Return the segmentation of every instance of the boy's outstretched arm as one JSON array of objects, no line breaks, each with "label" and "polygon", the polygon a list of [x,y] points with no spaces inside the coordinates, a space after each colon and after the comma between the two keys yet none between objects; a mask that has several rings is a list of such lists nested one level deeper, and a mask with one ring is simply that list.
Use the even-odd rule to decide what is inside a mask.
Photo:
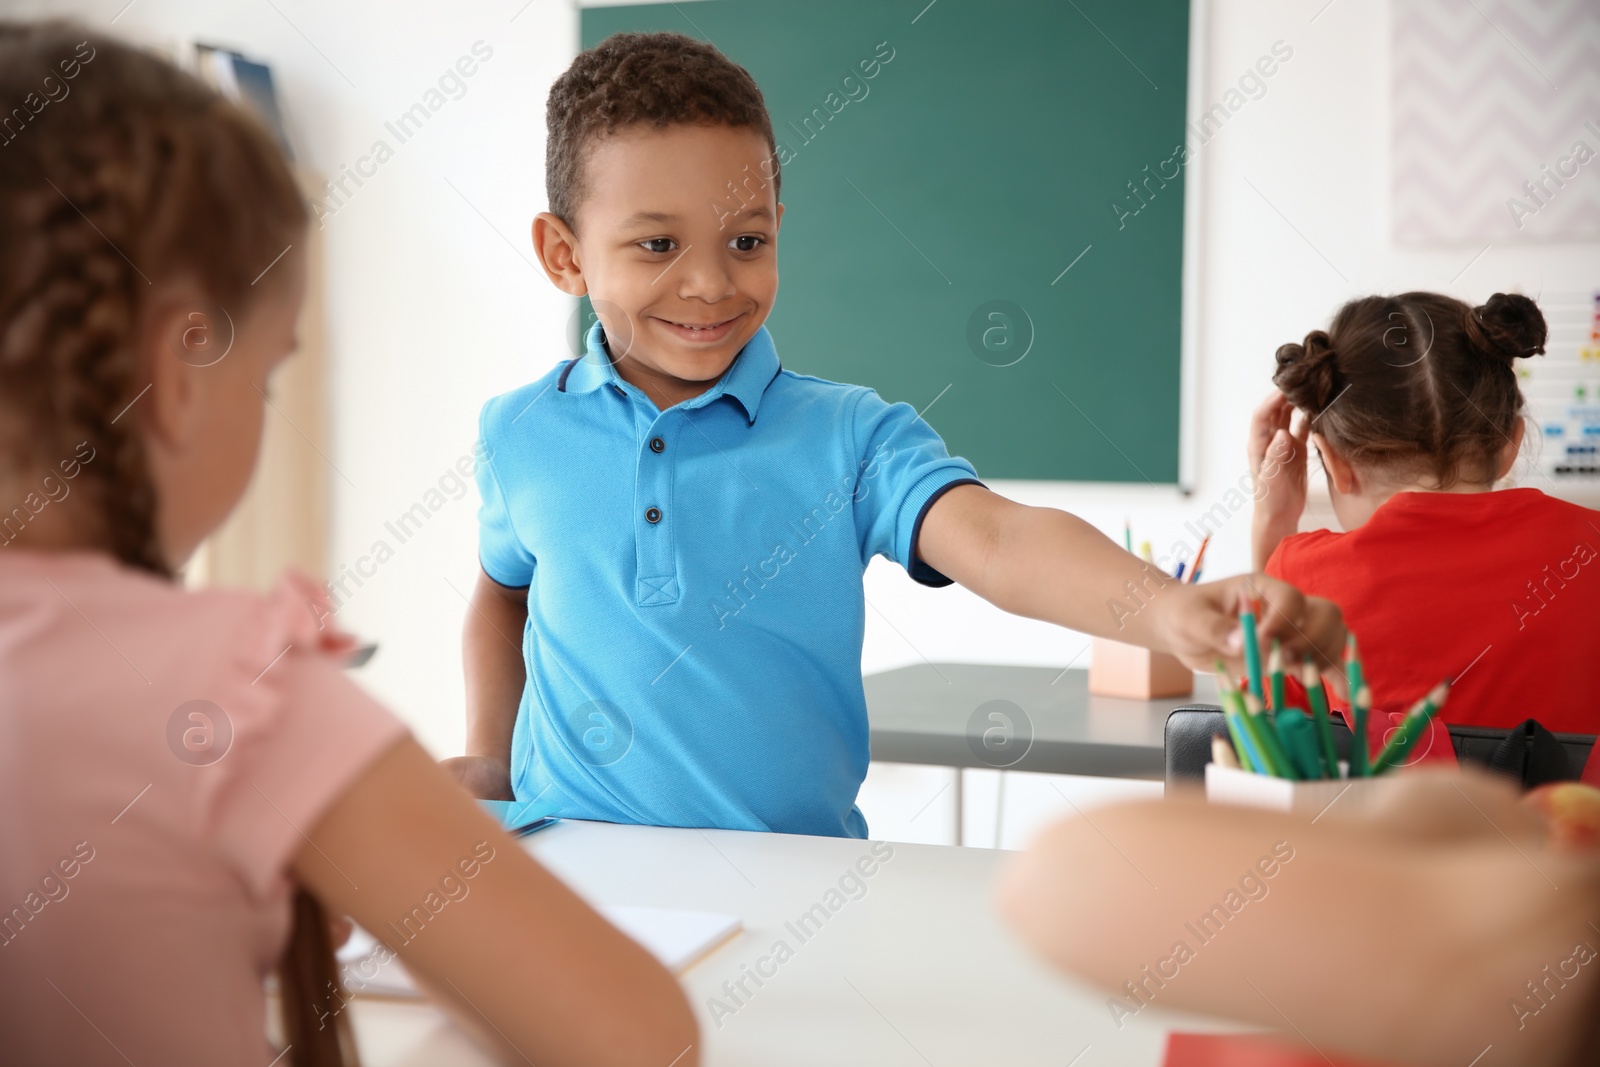
[{"label": "boy's outstretched arm", "polygon": [[1287,584],[1262,576],[1243,576],[1197,586],[1186,585],[1130,554],[1083,520],[1059,510],[1021,505],[978,485],[959,485],[943,493],[925,515],[915,552],[925,563],[1010,613],[1052,622],[1074,630],[1174,653],[1198,669],[1207,669],[1218,656],[1236,667],[1241,662],[1242,636],[1238,630],[1236,608],[1241,590],[1265,600],[1269,606],[1259,616],[1259,632],[1264,640],[1279,639],[1289,655],[1312,656],[1325,668],[1338,664],[1346,633],[1339,609],[1328,601],[1305,597]]},{"label": "boy's outstretched arm", "polygon": [[485,799],[514,800],[510,777],[512,733],[526,679],[520,642],[527,618],[527,590],[503,587],[480,570],[463,627],[463,657],[465,678],[467,730],[466,755],[440,761],[472,795]]}]

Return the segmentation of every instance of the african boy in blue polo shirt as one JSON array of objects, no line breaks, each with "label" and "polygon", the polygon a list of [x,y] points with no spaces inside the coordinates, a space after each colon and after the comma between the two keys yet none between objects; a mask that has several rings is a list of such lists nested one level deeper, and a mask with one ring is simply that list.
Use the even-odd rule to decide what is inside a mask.
[{"label": "african boy in blue polo shirt", "polygon": [[1293,652],[1338,654],[1344,633],[1337,609],[1263,577],[1191,587],[1174,582],[1066,512],[1021,506],[987,490],[909,405],[885,403],[875,392],[785,370],[764,323],[776,297],[780,157],[760,93],[749,74],[708,45],[677,34],[618,34],[579,56],[550,90],[546,179],[551,209],[534,220],[534,246],[547,275],[565,294],[590,296],[597,315],[580,356],[484,406],[479,429],[491,459],[479,466],[481,574],[465,624],[468,755],[445,762],[477,796],[528,801],[568,818],[864,837],[867,826],[854,801],[869,762],[868,727],[860,669],[864,621],[863,571],[874,554],[889,556],[925,585],[959,582],[1007,610],[1205,661],[1237,657],[1241,638],[1232,609],[1246,581],[1272,602],[1261,629]]}]

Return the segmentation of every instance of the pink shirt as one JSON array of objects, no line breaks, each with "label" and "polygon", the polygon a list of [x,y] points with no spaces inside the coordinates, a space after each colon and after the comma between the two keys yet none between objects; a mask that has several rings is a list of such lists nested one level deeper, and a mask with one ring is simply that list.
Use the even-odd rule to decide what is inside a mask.
[{"label": "pink shirt", "polygon": [[321,591],[292,575],[270,596],[220,591],[188,592],[92,553],[41,553],[0,549],[0,1057],[6,1064],[249,1064],[266,1067],[278,1053],[266,1041],[263,978],[275,968],[289,931],[287,867],[322,814],[406,729],[346,677],[311,604]]}]

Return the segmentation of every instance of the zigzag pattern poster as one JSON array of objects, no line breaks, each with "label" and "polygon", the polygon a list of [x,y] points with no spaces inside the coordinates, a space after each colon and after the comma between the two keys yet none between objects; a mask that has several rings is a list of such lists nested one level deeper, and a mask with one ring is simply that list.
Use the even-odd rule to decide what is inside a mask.
[{"label": "zigzag pattern poster", "polygon": [[1392,235],[1402,245],[1571,239],[1600,233],[1600,5],[1593,0],[1392,0]]}]

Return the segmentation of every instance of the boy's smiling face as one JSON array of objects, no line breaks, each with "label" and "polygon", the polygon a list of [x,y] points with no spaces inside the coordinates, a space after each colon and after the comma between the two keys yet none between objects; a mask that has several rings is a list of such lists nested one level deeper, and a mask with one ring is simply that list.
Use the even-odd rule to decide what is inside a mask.
[{"label": "boy's smiling face", "polygon": [[608,339],[619,376],[646,392],[661,410],[707,391],[720,377],[769,315],[778,287],[776,240],[782,210],[769,179],[772,150],[762,135],[751,129],[725,126],[676,125],[661,129],[635,125],[598,140],[589,148],[582,167],[584,192],[576,213],[576,230],[549,213],[540,213],[533,227],[534,245],[548,276],[566,293],[590,296]]}]

